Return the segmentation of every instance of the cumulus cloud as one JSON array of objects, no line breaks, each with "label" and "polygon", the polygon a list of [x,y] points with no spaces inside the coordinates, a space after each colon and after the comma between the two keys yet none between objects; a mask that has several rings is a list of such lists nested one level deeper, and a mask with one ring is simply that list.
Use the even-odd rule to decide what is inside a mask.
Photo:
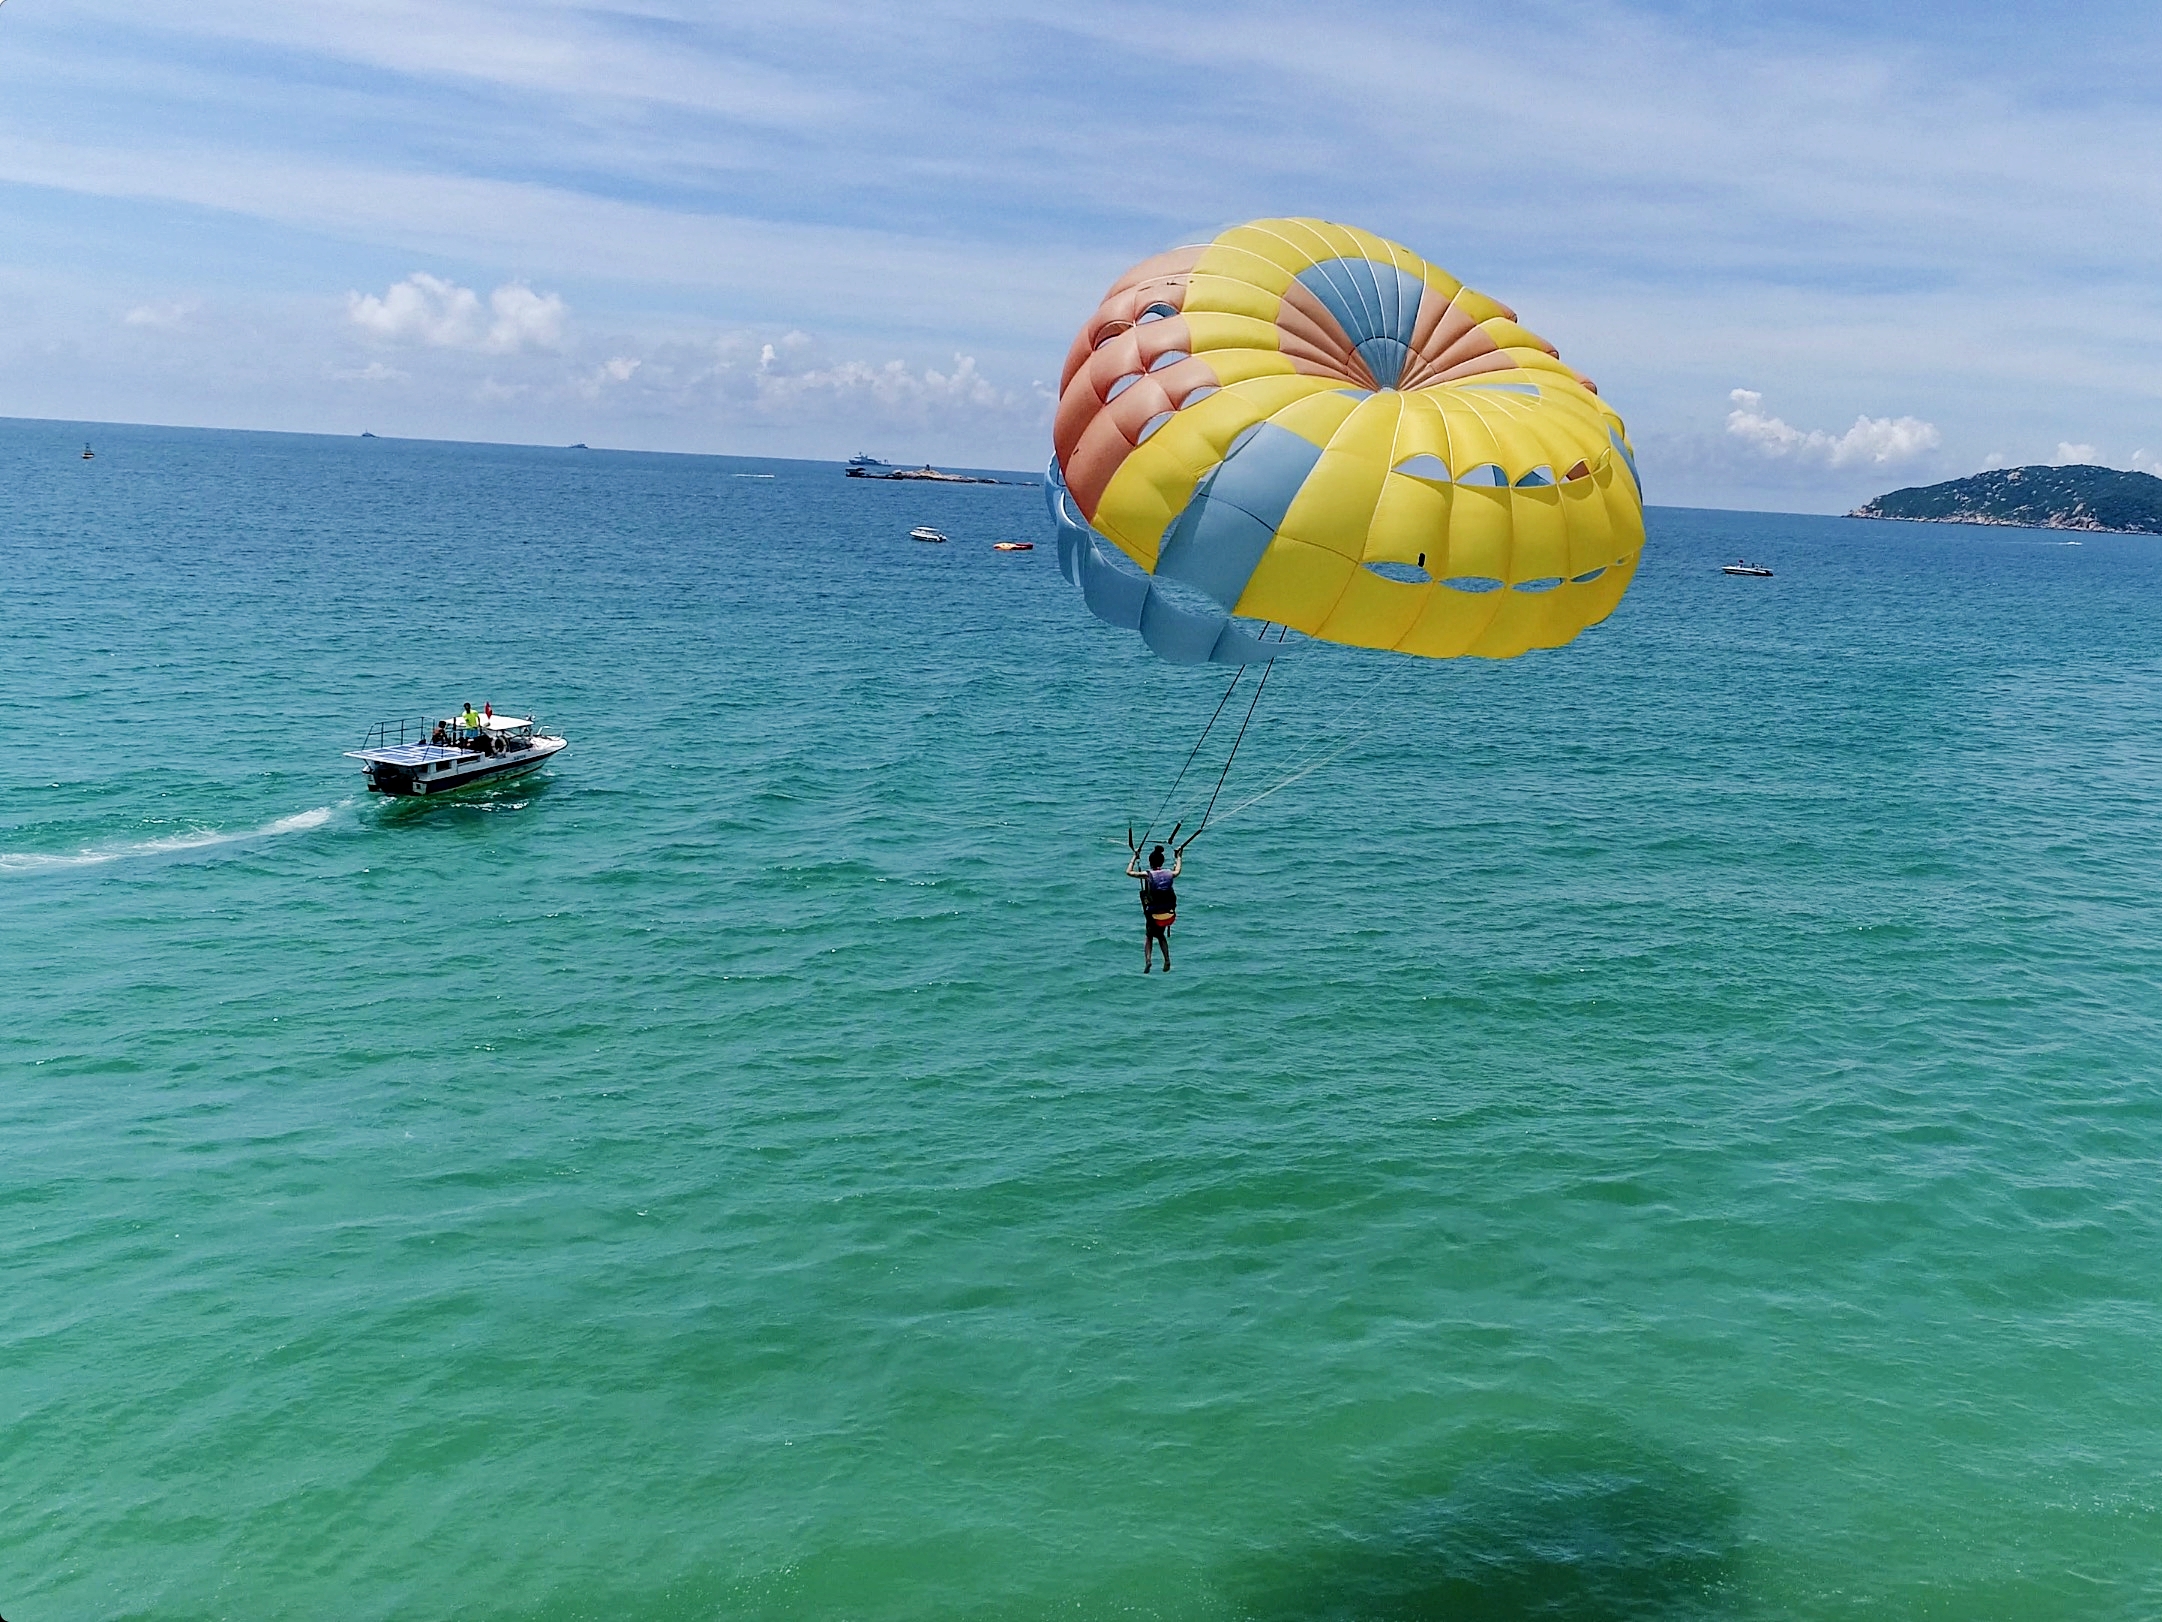
[{"label": "cumulus cloud", "polygon": [[2099,450],[2091,444],[2060,441],[2051,460],[2055,465],[2096,465],[2101,461]]},{"label": "cumulus cloud", "polygon": [[[963,407],[993,411],[1026,409],[1038,402],[1016,391],[1001,389],[979,371],[974,357],[956,354],[951,371],[928,367],[916,372],[897,359],[880,366],[853,360],[791,371],[780,368],[775,344],[764,345],[756,375],[759,404],[771,408],[790,408],[814,400],[911,410]],[[1038,385],[1035,392],[1048,402],[1049,394]]]},{"label": "cumulus cloud", "polygon": [[185,326],[201,307],[199,299],[175,299],[147,303],[130,308],[122,318],[124,325],[162,330],[172,330]]},{"label": "cumulus cloud", "polygon": [[340,381],[377,383],[382,382],[402,382],[411,380],[408,373],[388,366],[380,361],[372,361],[362,368],[326,368],[326,375],[335,380]]},{"label": "cumulus cloud", "polygon": [[424,272],[416,272],[381,295],[348,292],[346,309],[352,323],[380,340],[503,354],[530,348],[554,348],[562,342],[568,308],[557,293],[538,294],[523,282],[508,282],[496,288],[484,302],[476,291]]},{"label": "cumulus cloud", "polygon": [[1941,437],[1935,425],[1912,416],[1873,418],[1862,414],[1844,434],[1835,435],[1822,429],[1801,430],[1764,411],[1762,393],[1736,388],[1729,394],[1734,406],[1726,420],[1727,433],[1758,449],[1764,455],[1838,467],[1861,465],[1884,467],[1913,459],[1940,446]]},{"label": "cumulus cloud", "polygon": [[2134,452],[2130,460],[2130,470],[2162,476],[2162,458],[2142,448]]}]

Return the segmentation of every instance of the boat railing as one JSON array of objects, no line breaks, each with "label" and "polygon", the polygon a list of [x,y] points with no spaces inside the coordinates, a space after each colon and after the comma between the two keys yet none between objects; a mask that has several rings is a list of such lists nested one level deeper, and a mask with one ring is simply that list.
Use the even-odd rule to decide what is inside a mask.
[{"label": "boat railing", "polygon": [[362,749],[387,748],[428,742],[435,722],[430,719],[398,719],[387,721],[378,721],[369,728],[361,744]]},{"label": "boat railing", "polygon": [[[360,747],[364,749],[384,749],[411,744],[426,744],[434,741],[434,729],[441,723],[434,718],[381,720],[369,727]],[[453,721],[450,725],[450,742],[455,746],[466,746],[492,735],[503,747],[502,752],[513,752],[531,747],[541,732],[539,721],[521,722],[532,725],[533,733],[529,736],[502,736],[460,726]]]}]

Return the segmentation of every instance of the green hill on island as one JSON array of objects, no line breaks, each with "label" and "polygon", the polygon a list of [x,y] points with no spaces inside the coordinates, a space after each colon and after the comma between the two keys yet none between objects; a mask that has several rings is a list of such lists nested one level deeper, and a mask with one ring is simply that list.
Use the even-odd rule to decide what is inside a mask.
[{"label": "green hill on island", "polygon": [[1934,485],[1902,489],[1877,497],[1848,514],[1853,517],[2162,535],[2162,477],[2089,465],[2055,466],[2043,465],[1995,470]]}]

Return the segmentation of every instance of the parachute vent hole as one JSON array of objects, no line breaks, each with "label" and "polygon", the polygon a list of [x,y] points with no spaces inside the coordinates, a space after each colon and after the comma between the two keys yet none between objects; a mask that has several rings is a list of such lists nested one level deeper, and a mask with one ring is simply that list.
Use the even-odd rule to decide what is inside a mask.
[{"label": "parachute vent hole", "polygon": [[1587,460],[1579,459],[1563,476],[1564,482],[1574,482],[1591,477],[1593,471]]},{"label": "parachute vent hole", "polygon": [[1422,453],[1408,458],[1396,465],[1394,471],[1407,476],[1437,482],[1449,482],[1452,478],[1451,471],[1439,457],[1429,453]]},{"label": "parachute vent hole", "polygon": [[1141,373],[1129,373],[1115,380],[1104,397],[1107,402],[1116,399],[1141,379]]},{"label": "parachute vent hole", "polygon": [[1385,579],[1405,584],[1429,584],[1433,578],[1424,567],[1424,553],[1418,565],[1394,561],[1367,562],[1362,566],[1368,571]]},{"label": "parachute vent hole", "polygon": [[1164,411],[1153,416],[1144,424],[1136,440],[1137,444],[1147,440],[1175,415],[1170,411]]},{"label": "parachute vent hole", "polygon": [[1537,488],[1554,486],[1556,480],[1550,467],[1542,465],[1528,471],[1514,482],[1517,488]]},{"label": "parachute vent hole", "polygon": [[1219,386],[1211,384],[1203,384],[1189,391],[1179,403],[1181,409],[1194,404],[1203,399],[1220,392]]},{"label": "parachute vent hole", "polygon": [[1584,584],[1596,581],[1605,573],[1605,567],[1601,566],[1570,578],[1572,583]]},{"label": "parachute vent hole", "polygon": [[1130,329],[1132,324],[1123,321],[1110,323],[1096,334],[1092,342],[1092,349],[1100,349],[1117,337]]},{"label": "parachute vent hole", "polygon": [[1189,358],[1188,352],[1181,350],[1169,350],[1158,356],[1148,364],[1148,371],[1154,372],[1163,370]]},{"label": "parachute vent hole", "polygon": [[1540,593],[1552,591],[1563,583],[1561,577],[1547,577],[1517,583],[1513,589],[1522,593]]},{"label": "parachute vent hole", "polygon": [[1148,324],[1167,319],[1180,313],[1175,306],[1162,302],[1155,302],[1146,307],[1136,319],[1135,325]]},{"label": "parachute vent hole", "polygon": [[1442,581],[1443,586],[1454,591],[1476,594],[1496,592],[1502,589],[1503,581],[1491,577],[1461,576],[1448,578]]},{"label": "parachute vent hole", "polygon": [[1456,482],[1466,486],[1496,488],[1506,487],[1509,483],[1505,472],[1499,464],[1488,463],[1472,467],[1459,476]]}]

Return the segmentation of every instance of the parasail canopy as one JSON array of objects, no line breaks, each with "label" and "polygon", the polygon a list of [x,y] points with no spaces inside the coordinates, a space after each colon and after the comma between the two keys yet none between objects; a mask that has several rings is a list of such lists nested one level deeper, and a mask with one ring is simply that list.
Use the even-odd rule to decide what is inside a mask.
[{"label": "parasail canopy", "polygon": [[1120,277],[1077,336],[1064,367],[1047,483],[1064,569],[1095,613],[1175,662],[1239,664],[1276,655],[1281,645],[1256,637],[1254,621],[1341,643],[1432,657],[1503,657],[1563,644],[1613,611],[1633,574],[1644,540],[1641,491],[1622,419],[1508,309],[1395,243],[1354,228],[1306,218],[1258,221],[1144,262]]}]

